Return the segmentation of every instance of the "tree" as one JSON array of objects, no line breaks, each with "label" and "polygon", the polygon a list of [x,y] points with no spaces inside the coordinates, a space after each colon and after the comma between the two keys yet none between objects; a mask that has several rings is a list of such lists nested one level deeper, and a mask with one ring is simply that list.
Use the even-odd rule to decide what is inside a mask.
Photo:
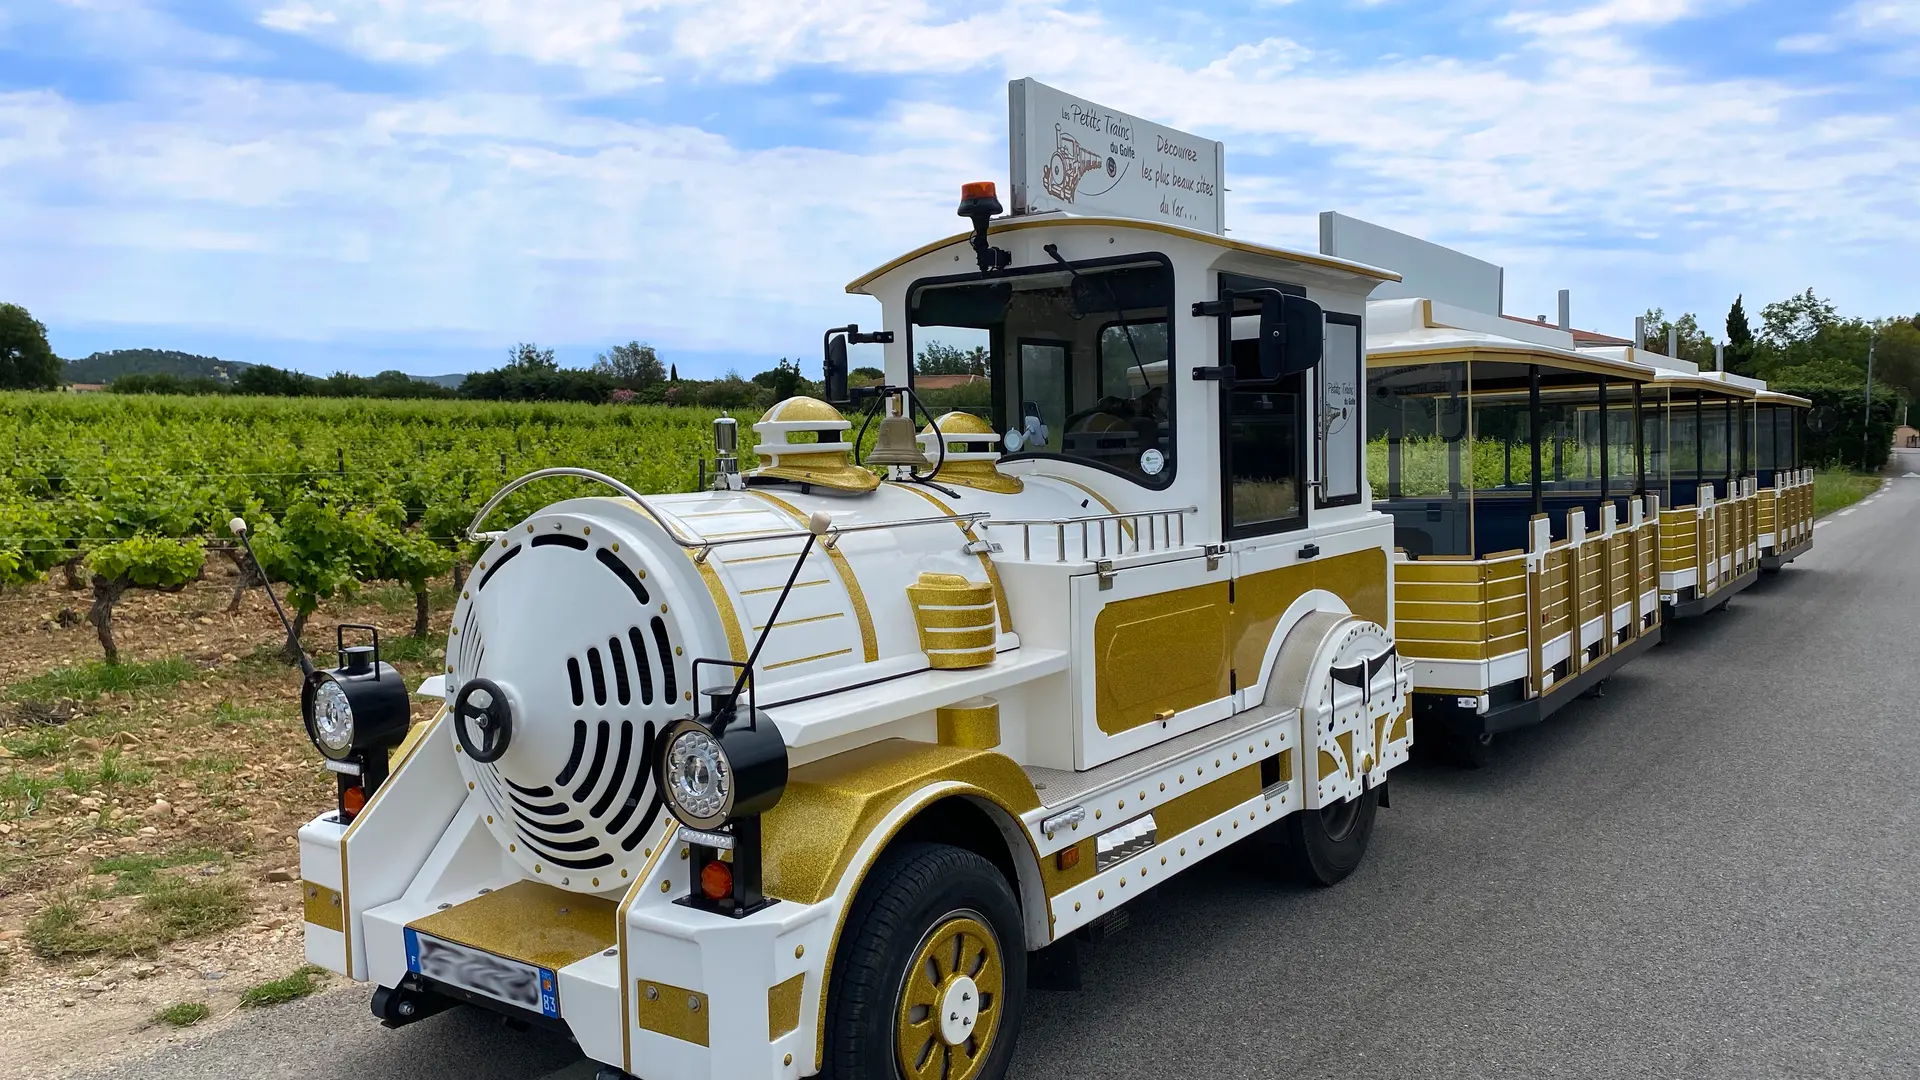
[{"label": "tree", "polygon": [[743,379],[735,372],[729,372],[726,377],[707,383],[699,389],[696,399],[700,405],[712,408],[734,409],[747,407],[760,402],[766,392],[759,384]]},{"label": "tree", "polygon": [[803,376],[798,362],[783,357],[774,368],[756,375],[752,381],[761,386],[769,388],[775,401],[779,401],[799,395],[812,395],[815,391],[813,384]]},{"label": "tree", "polygon": [[540,371],[551,372],[559,370],[553,349],[541,349],[532,343],[522,342],[510,350],[508,368],[523,371]]},{"label": "tree", "polygon": [[61,362],[54,354],[47,340],[45,326],[33,318],[25,308],[11,303],[0,303],[0,389],[55,389],[59,384]]},{"label": "tree", "polygon": [[286,583],[288,603],[294,608],[293,639],[287,646],[287,659],[290,664],[298,661],[298,643],[306,624],[322,600],[357,590],[357,569],[378,564],[377,544],[365,515],[347,512],[309,496],[291,505],[281,520],[260,526],[253,547],[268,578]]},{"label": "tree", "polygon": [[1804,293],[1766,306],[1762,311],[1763,330],[1761,335],[1767,344],[1777,349],[1785,350],[1796,344],[1809,342],[1822,330],[1833,324],[1837,318],[1835,307],[1832,303],[1816,296],[1810,286]]},{"label": "tree", "polygon": [[1754,336],[1743,305],[1743,294],[1737,296],[1728,313],[1726,320],[1727,343],[1725,349],[1727,371],[1750,377],[1755,375],[1755,349]]},{"label": "tree", "polygon": [[916,361],[916,372],[925,375],[965,375],[984,376],[987,372],[989,354],[985,347],[979,346],[966,350],[942,342],[930,342],[923,347]]},{"label": "tree", "polygon": [[423,639],[430,631],[430,580],[451,571],[454,559],[453,552],[437,544],[421,529],[407,527],[405,510],[398,501],[389,500],[368,514],[367,531],[372,542],[373,564],[360,569],[364,578],[401,582],[413,591],[415,602],[415,619],[411,636]]},{"label": "tree", "polygon": [[850,373],[849,384],[860,386],[878,385],[885,382],[885,372],[879,368],[862,366],[852,369]]},{"label": "tree", "polygon": [[616,345],[606,352],[598,355],[592,367],[593,371],[606,375],[627,389],[638,389],[665,381],[668,373],[652,346],[634,340],[624,345]]},{"label": "tree", "polygon": [[677,365],[670,365],[668,378],[670,382],[678,382],[680,379],[677,372]]},{"label": "tree", "polygon": [[1692,362],[1704,370],[1712,370],[1714,361],[1713,340],[1699,328],[1696,316],[1692,313],[1683,314],[1677,321],[1669,321],[1662,308],[1652,308],[1644,316],[1646,338],[1641,347],[1648,351],[1662,355],[1667,355],[1669,330],[1678,330],[1678,358]]},{"label": "tree", "polygon": [[145,588],[174,592],[202,576],[204,552],[199,541],[174,539],[147,535],[137,535],[129,539],[105,545],[88,553],[86,564],[92,575],[93,599],[88,618],[94,625],[108,664],[119,664],[119,654],[113,635],[112,613],[114,607],[130,588]]}]

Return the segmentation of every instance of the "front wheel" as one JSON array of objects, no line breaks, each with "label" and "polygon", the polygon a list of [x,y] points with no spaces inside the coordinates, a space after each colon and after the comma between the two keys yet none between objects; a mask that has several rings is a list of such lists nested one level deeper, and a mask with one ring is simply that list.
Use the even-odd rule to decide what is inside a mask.
[{"label": "front wheel", "polygon": [[1376,817],[1380,789],[1370,788],[1360,796],[1316,810],[1305,809],[1288,816],[1280,824],[1286,843],[1289,867],[1295,877],[1307,884],[1330,886],[1344,879],[1358,866],[1365,852]]},{"label": "front wheel", "polygon": [[1026,980],[1026,959],[1021,914],[1009,884],[991,862],[972,852],[945,845],[910,843],[886,854],[874,867],[853,906],[834,966],[827,1019],[827,1058],[832,1076],[847,1080],[995,1080],[1006,1072],[1017,1036]]}]

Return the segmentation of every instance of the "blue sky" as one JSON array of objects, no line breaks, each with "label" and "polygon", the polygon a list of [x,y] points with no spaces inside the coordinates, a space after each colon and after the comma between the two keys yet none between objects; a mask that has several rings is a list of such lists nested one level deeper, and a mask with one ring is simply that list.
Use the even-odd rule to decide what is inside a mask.
[{"label": "blue sky", "polygon": [[1556,289],[1572,288],[1577,324],[1622,333],[1646,307],[1695,312],[1715,331],[1736,292],[1757,307],[1811,285],[1850,315],[1920,311],[1913,255],[1920,242],[1920,4],[1909,0],[1243,0],[1102,4],[1033,0],[731,0],[0,0],[0,299],[28,305],[67,357],[118,346],[175,348],[305,369],[436,373],[494,366],[516,340],[536,340],[576,364],[616,341],[648,340],[687,374],[761,370],[780,356],[816,357],[820,327],[878,318],[871,300],[843,295],[843,283],[897,253],[952,230],[956,185],[1005,175],[1005,81],[1024,75],[1227,143],[1228,223],[1236,236],[1311,249],[1317,211],[1335,208],[1505,264],[1509,313],[1551,313]]}]

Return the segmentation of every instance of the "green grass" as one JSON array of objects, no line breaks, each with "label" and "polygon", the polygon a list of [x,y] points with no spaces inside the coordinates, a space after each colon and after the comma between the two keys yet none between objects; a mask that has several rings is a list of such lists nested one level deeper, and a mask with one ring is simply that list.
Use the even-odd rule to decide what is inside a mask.
[{"label": "green grass", "polygon": [[0,774],[0,820],[12,820],[32,816],[42,808],[49,793],[58,787],[57,783],[17,769],[12,769]]},{"label": "green grass", "polygon": [[320,989],[315,977],[324,973],[324,969],[309,964],[282,978],[268,981],[250,988],[241,995],[240,1004],[246,1007],[260,1007],[284,1004],[310,995]]},{"label": "green grass", "polygon": [[205,1003],[180,1003],[168,1007],[155,1014],[153,1021],[157,1023],[163,1023],[176,1027],[188,1027],[208,1018],[211,1010]]},{"label": "green grass", "polygon": [[231,878],[203,879],[155,875],[133,910],[117,916],[101,910],[102,889],[92,888],[55,900],[27,923],[26,940],[35,953],[48,960],[95,955],[121,957],[150,954],[165,944],[241,926],[249,914],[246,893],[240,882]]},{"label": "green grass", "polygon": [[62,768],[60,785],[77,794],[98,789],[144,786],[152,782],[151,770],[126,765],[122,759],[122,751],[117,747],[110,747],[104,750],[97,765],[67,764]]},{"label": "green grass", "polygon": [[17,701],[71,699],[92,700],[109,693],[127,693],[170,686],[196,676],[199,672],[190,661],[178,657],[154,661],[123,663],[118,665],[96,662],[55,669],[37,677],[14,684],[8,688],[7,696]]},{"label": "green grass", "polygon": [[425,638],[406,636],[383,637],[381,644],[381,660],[394,663],[435,663],[445,655],[446,638],[442,635],[432,635]]},{"label": "green grass", "polygon": [[1847,469],[1821,468],[1816,471],[1814,479],[1814,514],[1817,519],[1849,506],[1872,493],[1880,486],[1880,478],[1875,475],[1858,473]]},{"label": "green grass", "polygon": [[[362,600],[373,604],[390,614],[412,614],[415,610],[416,599],[412,588],[401,584],[385,584],[364,589],[360,595]],[[430,608],[435,612],[444,612],[452,607],[455,595],[450,583],[429,585],[428,591]]]},{"label": "green grass", "polygon": [[246,707],[238,706],[228,699],[223,699],[215,707],[207,722],[217,729],[227,729],[252,726],[263,720],[270,719],[283,714],[283,710],[269,707]]},{"label": "green grass", "polygon": [[208,848],[186,847],[162,853],[147,853],[116,856],[98,860],[91,866],[94,875],[115,874],[114,893],[118,895],[145,893],[156,886],[158,870],[207,864],[226,864],[226,855]]},{"label": "green grass", "polygon": [[0,741],[8,750],[20,759],[36,759],[56,756],[66,749],[71,739],[62,727],[30,727]]}]

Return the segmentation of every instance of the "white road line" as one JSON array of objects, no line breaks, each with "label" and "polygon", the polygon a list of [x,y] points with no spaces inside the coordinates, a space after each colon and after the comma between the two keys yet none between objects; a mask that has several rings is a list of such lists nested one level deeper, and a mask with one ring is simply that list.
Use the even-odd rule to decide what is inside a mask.
[{"label": "white road line", "polygon": [[1852,514],[1856,512],[1857,508],[1849,508],[1838,512],[1837,516],[1844,517]]},{"label": "white road line", "polygon": [[1820,527],[1824,527],[1831,522],[1823,519],[1815,523],[1813,527],[1816,529]]}]

